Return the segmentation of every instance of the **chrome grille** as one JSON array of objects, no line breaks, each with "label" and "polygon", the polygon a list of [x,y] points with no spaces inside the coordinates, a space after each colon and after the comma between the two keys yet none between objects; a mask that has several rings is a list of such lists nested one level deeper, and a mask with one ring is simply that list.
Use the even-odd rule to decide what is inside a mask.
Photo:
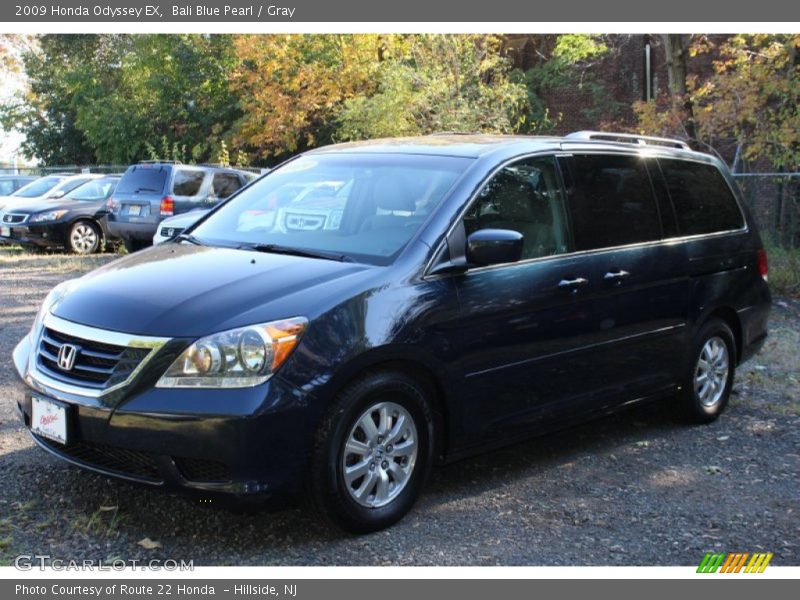
[{"label": "chrome grille", "polygon": [[21,214],[5,213],[2,217],[2,222],[9,224],[18,224],[23,223],[27,219],[28,215],[26,214]]},{"label": "chrome grille", "polygon": [[182,233],[184,228],[174,227],[162,227],[160,234],[163,237],[172,238]]},{"label": "chrome grille", "polygon": [[[48,315],[40,332],[35,360],[35,378],[48,385],[75,393],[93,396],[104,394],[125,384],[133,377],[149,358],[167,340],[160,338],[134,338],[128,335],[91,328],[76,324]],[[68,360],[62,360],[68,355]]]}]

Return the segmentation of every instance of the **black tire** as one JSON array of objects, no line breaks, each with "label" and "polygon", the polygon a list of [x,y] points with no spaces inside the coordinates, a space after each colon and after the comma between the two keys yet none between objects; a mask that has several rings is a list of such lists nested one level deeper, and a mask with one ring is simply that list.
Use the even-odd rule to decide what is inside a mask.
[{"label": "black tire", "polygon": [[[339,395],[323,421],[317,433],[309,479],[309,494],[313,507],[331,523],[351,533],[366,533],[381,530],[399,521],[413,506],[430,471],[433,457],[434,425],[427,390],[415,380],[403,373],[391,371],[380,371],[369,374],[347,386]],[[411,459],[411,467],[404,483],[397,484],[394,480],[386,486],[395,486],[398,494],[381,506],[365,506],[356,499],[354,486],[364,490],[370,485],[366,477],[387,477],[386,473],[394,471],[397,465],[393,461],[402,466],[408,459],[391,455],[390,439],[373,447],[371,457],[362,459],[371,461],[370,468],[377,467],[378,474],[365,474],[364,479],[351,481],[349,490],[344,473],[345,461],[355,457],[345,450],[345,444],[359,433],[360,419],[376,406],[388,406],[392,421],[396,425],[401,417],[410,417],[416,432],[414,438],[416,442],[416,457]],[[377,486],[373,495],[364,497],[361,502],[377,501],[379,492]],[[398,447],[408,442],[397,441]],[[374,458],[379,449],[381,454]]]},{"label": "black tire", "polygon": [[102,250],[104,243],[103,234],[101,228],[92,221],[83,219],[75,222],[70,226],[67,235],[67,247],[71,253],[82,255],[87,255],[96,253]]},{"label": "black tire", "polygon": [[[701,424],[710,423],[717,419],[727,406],[734,380],[737,353],[734,335],[726,322],[716,318],[708,321],[698,331],[693,340],[680,396],[679,395],[681,417],[688,422]],[[724,344],[727,361],[727,371],[724,375],[719,372],[715,373],[712,380],[723,386],[719,392],[712,392],[704,398],[702,394],[703,387],[697,388],[696,379],[703,373],[700,361],[704,352],[708,343],[712,349],[717,340]]]},{"label": "black tire", "polygon": [[143,249],[149,246],[150,244],[143,240],[133,239],[129,238],[125,238],[123,241],[124,246],[128,253],[133,253]]}]

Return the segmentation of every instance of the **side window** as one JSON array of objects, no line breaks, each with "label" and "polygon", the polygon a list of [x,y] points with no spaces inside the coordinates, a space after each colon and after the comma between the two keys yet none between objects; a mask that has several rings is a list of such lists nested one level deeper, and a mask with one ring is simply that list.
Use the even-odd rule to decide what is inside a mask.
[{"label": "side window", "polygon": [[662,234],[659,213],[644,160],[636,156],[616,155],[577,155],[569,159],[572,184],[569,193],[569,209],[572,221],[573,237],[576,250],[587,250],[632,244],[660,239]]},{"label": "side window", "polygon": [[238,176],[231,173],[218,173],[220,172],[214,174],[212,182],[212,191],[213,195],[220,199],[225,199],[239,189],[242,185]]},{"label": "side window", "polygon": [[693,235],[740,229],[744,226],[742,214],[734,197],[723,176],[714,165],[666,159],[658,159],[660,164],[670,196],[674,204],[680,235]]},{"label": "side window", "polygon": [[205,175],[204,171],[197,170],[179,169],[175,175],[173,183],[173,194],[179,196],[196,196],[200,191]]},{"label": "side window", "polygon": [[484,187],[463,218],[467,236],[477,230],[489,228],[515,230],[524,236],[522,258],[526,259],[565,253],[568,249],[568,231],[563,197],[554,159],[550,157],[526,159],[502,168]]}]

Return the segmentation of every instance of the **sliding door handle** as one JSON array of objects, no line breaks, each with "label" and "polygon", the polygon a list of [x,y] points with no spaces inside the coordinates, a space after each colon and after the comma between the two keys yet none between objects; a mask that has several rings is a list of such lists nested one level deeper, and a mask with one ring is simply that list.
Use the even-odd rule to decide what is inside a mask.
[{"label": "sliding door handle", "polygon": [[563,279],[558,283],[558,287],[562,289],[576,289],[584,286],[589,283],[588,279],[581,277],[573,279]]},{"label": "sliding door handle", "polygon": [[604,276],[604,280],[609,281],[620,281],[630,276],[630,273],[624,270],[619,270],[614,272],[607,272]]}]

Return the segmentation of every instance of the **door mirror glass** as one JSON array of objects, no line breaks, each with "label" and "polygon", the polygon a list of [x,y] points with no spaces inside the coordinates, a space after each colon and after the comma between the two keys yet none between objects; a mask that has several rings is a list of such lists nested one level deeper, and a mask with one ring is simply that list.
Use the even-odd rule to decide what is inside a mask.
[{"label": "door mirror glass", "polygon": [[518,262],[522,256],[524,241],[523,235],[517,231],[502,229],[481,229],[469,235],[467,242],[467,259],[470,263],[480,265],[489,265]]}]

